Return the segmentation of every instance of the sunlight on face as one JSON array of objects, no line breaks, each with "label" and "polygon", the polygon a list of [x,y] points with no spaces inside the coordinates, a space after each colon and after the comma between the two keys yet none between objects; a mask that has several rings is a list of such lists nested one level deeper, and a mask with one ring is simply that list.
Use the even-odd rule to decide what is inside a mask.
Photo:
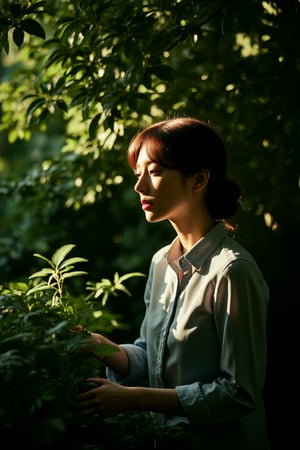
[{"label": "sunlight on face", "polygon": [[180,219],[180,217],[186,214],[186,210],[190,204],[191,194],[191,178],[183,175],[179,170],[171,169],[162,166],[149,158],[146,148],[142,146],[136,165],[136,171],[137,181],[134,188],[139,195],[147,221],[152,222],[167,220],[175,221]]}]

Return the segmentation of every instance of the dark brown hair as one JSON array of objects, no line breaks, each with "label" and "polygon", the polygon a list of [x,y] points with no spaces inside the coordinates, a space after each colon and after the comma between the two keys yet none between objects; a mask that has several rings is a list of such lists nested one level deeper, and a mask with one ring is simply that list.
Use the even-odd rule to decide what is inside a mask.
[{"label": "dark brown hair", "polygon": [[128,149],[128,161],[131,168],[135,169],[139,153],[142,146],[146,146],[149,157],[162,166],[181,171],[185,175],[191,175],[205,169],[209,170],[210,176],[208,184],[206,201],[209,212],[215,221],[223,221],[229,230],[233,229],[228,219],[234,215],[238,209],[240,196],[240,188],[235,182],[226,178],[226,172],[227,156],[224,144],[219,136],[212,127],[205,122],[191,117],[177,117],[156,123],[144,129],[133,138]]}]

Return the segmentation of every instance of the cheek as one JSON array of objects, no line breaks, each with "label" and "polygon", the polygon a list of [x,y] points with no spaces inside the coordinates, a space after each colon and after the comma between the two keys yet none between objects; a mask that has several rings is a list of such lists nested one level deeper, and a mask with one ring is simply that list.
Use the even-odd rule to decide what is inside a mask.
[{"label": "cheek", "polygon": [[172,208],[177,205],[183,201],[184,201],[185,197],[183,190],[178,186],[174,185],[170,185],[172,186],[167,186],[159,192],[159,196],[161,201],[167,206],[171,207]]}]

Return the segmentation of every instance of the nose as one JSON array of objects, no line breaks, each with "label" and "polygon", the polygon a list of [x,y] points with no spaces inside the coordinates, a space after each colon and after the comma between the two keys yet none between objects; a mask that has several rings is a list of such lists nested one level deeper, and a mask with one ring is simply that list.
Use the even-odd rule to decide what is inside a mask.
[{"label": "nose", "polygon": [[134,186],[134,190],[138,193],[145,193],[147,189],[147,183],[145,179],[145,176],[140,175],[136,182]]}]

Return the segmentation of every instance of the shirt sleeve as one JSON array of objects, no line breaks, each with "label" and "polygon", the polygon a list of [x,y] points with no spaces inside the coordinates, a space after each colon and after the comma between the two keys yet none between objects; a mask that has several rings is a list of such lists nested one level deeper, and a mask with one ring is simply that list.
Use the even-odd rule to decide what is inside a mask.
[{"label": "shirt sleeve", "polygon": [[120,347],[124,348],[128,356],[129,360],[129,375],[125,378],[118,377],[113,371],[106,367],[106,375],[108,379],[122,385],[132,386],[143,385],[147,384],[148,376],[147,354],[146,347],[146,343],[140,339],[140,340],[133,344],[121,344]]},{"label": "shirt sleeve", "polygon": [[146,333],[149,309],[149,293],[151,289],[153,274],[153,260],[150,267],[144,294],[145,311],[145,315],[140,328],[140,336],[135,340],[133,344],[122,344],[120,345],[127,353],[129,361],[129,372],[127,378],[121,378],[108,368],[106,368],[106,374],[107,378],[122,385],[133,386],[148,386],[149,384],[148,362]]},{"label": "shirt sleeve", "polygon": [[261,397],[265,378],[266,358],[266,310],[269,292],[268,288],[255,263],[246,259],[238,259],[229,264],[223,272],[215,287],[214,304],[214,318],[220,344],[220,376],[208,383],[196,382],[189,385],[176,387],[177,394],[190,423],[196,426],[200,423],[204,426],[214,425],[230,420],[235,420],[255,409]]}]

